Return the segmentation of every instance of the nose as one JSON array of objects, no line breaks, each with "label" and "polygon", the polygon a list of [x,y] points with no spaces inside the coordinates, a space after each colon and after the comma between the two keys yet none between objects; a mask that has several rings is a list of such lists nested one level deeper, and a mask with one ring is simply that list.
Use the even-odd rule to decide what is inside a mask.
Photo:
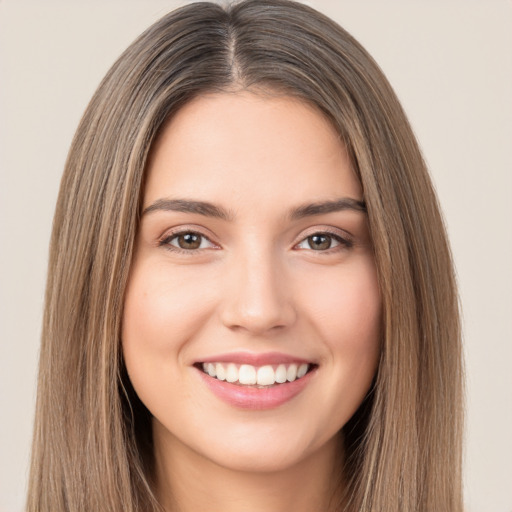
[{"label": "nose", "polygon": [[290,284],[278,258],[272,256],[270,251],[253,254],[239,255],[231,265],[222,290],[223,297],[221,309],[221,319],[223,324],[230,329],[245,331],[252,334],[259,335],[283,329],[293,324],[296,319],[296,312],[290,292]]}]

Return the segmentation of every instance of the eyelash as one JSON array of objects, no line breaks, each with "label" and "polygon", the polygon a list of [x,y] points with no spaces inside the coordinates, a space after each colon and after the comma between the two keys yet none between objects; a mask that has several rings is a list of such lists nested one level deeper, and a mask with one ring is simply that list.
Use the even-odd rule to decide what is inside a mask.
[{"label": "eyelash", "polygon": [[[331,239],[331,245],[333,240],[338,244],[333,247],[329,247],[323,250],[322,249],[316,250],[310,247],[309,249],[296,249],[299,250],[307,250],[321,254],[330,254],[335,252],[352,248],[354,244],[353,240],[349,236],[345,237],[327,230],[317,230],[302,238],[298,243],[294,245],[294,249],[306,242],[311,238],[315,236],[324,236]],[[167,235],[158,242],[159,247],[164,247],[170,251],[184,254],[191,255],[205,249],[200,247],[192,249],[185,249],[171,244],[172,240],[177,240],[180,236],[191,235],[195,235],[201,239],[200,246],[205,240],[213,246],[207,248],[219,248],[206,235],[191,229],[173,232]]]},{"label": "eyelash", "polygon": [[171,244],[172,241],[176,239],[177,240],[180,236],[191,235],[195,235],[201,239],[200,245],[202,245],[205,240],[209,242],[216,249],[216,245],[205,235],[199,232],[192,229],[184,229],[186,230],[177,231],[173,233],[167,235],[159,241],[158,245],[165,248],[170,251],[190,255],[199,252],[199,250],[204,250],[205,248],[199,247],[195,249],[185,249]]},{"label": "eyelash", "polygon": [[323,236],[327,237],[331,239],[331,246],[333,239],[338,245],[333,247],[329,247],[324,250],[316,250],[312,248],[306,249],[319,254],[331,254],[342,250],[346,250],[352,248],[354,244],[353,240],[348,236],[342,236],[338,233],[333,232],[328,230],[318,230],[313,232],[302,238],[300,242],[293,247],[298,247],[300,244],[307,243],[308,239],[310,239],[315,236]]}]

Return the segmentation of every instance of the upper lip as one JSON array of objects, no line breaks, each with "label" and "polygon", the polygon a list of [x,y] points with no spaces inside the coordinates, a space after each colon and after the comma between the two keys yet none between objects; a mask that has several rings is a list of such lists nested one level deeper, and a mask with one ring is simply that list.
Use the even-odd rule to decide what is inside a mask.
[{"label": "upper lip", "polygon": [[233,352],[213,355],[197,361],[195,363],[225,363],[246,364],[258,367],[266,365],[286,364],[290,364],[294,363],[301,364],[305,363],[309,364],[313,363],[312,361],[299,357],[288,354],[276,352],[255,353],[249,352]]}]

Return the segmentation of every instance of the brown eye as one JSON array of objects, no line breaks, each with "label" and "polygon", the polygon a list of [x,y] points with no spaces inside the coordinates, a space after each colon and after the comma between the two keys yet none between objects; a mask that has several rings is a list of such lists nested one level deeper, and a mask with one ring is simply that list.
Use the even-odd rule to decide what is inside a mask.
[{"label": "brown eye", "polygon": [[206,237],[199,233],[191,231],[185,231],[171,235],[162,240],[161,245],[166,246],[171,249],[189,251],[193,251],[208,248],[213,248],[214,244]]},{"label": "brown eye", "polygon": [[326,234],[315,234],[307,238],[308,247],[314,250],[326,250],[331,248],[332,242],[332,237]]},{"label": "brown eye", "polygon": [[200,246],[202,237],[195,233],[187,233],[176,236],[177,243],[180,248],[189,250],[194,249],[198,249]]},{"label": "brown eye", "polygon": [[296,249],[305,250],[311,250],[321,252],[326,252],[331,250],[347,248],[348,249],[352,247],[353,243],[349,238],[345,238],[341,236],[327,232],[317,232],[303,239],[300,243],[295,246]]}]

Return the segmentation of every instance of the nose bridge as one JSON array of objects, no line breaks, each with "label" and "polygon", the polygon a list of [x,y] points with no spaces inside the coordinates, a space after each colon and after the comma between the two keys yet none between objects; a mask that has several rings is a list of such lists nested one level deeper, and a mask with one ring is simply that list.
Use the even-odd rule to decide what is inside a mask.
[{"label": "nose bridge", "polygon": [[295,313],[291,299],[282,260],[274,249],[271,243],[249,243],[234,256],[230,266],[229,274],[225,282],[222,318],[224,324],[231,328],[240,328],[258,334],[274,329],[286,327],[294,321]]}]

